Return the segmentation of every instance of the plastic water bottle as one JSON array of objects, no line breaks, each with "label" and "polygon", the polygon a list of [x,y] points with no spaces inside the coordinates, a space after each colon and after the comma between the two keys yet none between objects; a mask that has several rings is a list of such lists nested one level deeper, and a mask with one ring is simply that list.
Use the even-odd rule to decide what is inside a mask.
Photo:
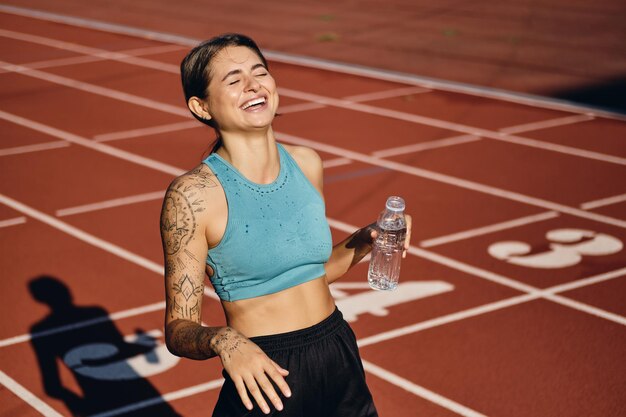
[{"label": "plastic water bottle", "polygon": [[381,212],[377,222],[378,228],[378,236],[373,245],[369,267],[368,276],[368,281],[371,288],[377,290],[394,290],[398,284],[402,256],[406,234],[406,223],[404,214],[405,202],[401,197],[392,196],[387,199],[385,210]]}]

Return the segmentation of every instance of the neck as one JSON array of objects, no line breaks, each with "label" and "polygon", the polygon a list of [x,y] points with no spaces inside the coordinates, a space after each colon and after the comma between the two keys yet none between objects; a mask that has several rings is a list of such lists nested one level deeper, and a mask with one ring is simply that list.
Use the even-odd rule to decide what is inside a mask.
[{"label": "neck", "polygon": [[270,183],[276,179],[280,170],[280,161],[278,151],[272,129],[270,127],[267,131],[251,132],[244,134],[230,134],[227,132],[222,132],[223,145],[217,152],[220,156],[226,160],[242,174],[251,181],[261,184],[265,184]]}]

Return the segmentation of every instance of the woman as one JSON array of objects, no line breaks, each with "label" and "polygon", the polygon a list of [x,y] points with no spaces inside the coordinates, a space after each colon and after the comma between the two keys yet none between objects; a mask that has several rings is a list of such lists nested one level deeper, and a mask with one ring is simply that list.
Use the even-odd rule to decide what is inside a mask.
[{"label": "woman", "polygon": [[[166,267],[166,343],[171,352],[177,355],[198,360],[219,356],[223,364],[225,380],[213,416],[263,415],[279,411],[283,416],[377,416],[365,378],[354,335],[335,305],[328,286],[370,251],[376,231],[368,225],[334,247],[325,215],[322,193],[322,162],[312,149],[277,144],[271,127],[279,102],[276,86],[264,57],[255,43],[243,35],[225,34],[204,42],[189,52],[180,66],[185,98],[194,117],[215,129],[218,141],[211,154],[196,168],[174,180],[167,191],[162,209],[161,227]],[[227,327],[207,327],[200,324],[205,272],[222,301]]]}]

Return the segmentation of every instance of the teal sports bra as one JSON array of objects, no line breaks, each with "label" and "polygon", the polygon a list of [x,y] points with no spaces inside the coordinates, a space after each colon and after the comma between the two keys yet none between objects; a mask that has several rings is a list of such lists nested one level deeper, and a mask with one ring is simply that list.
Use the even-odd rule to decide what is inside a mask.
[{"label": "teal sports bra", "polygon": [[328,260],[332,250],[332,240],[330,230],[325,214],[324,200],[282,145],[277,144],[280,158],[280,171],[278,176],[271,184],[257,184],[244,177],[238,170],[216,153],[209,155],[203,162],[209,166],[223,187],[227,201],[228,209],[227,225],[223,237],[217,246],[209,250],[206,262],[213,270],[210,280],[221,300],[234,301],[275,293],[325,275],[324,265]]}]

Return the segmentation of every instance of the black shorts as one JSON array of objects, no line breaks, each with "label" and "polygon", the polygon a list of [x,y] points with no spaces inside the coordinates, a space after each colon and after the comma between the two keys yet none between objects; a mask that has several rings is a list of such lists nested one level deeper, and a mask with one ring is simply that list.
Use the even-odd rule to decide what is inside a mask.
[{"label": "black shorts", "polygon": [[[271,410],[270,415],[278,417],[374,417],[378,415],[365,380],[365,374],[359,354],[354,333],[337,308],[328,318],[309,328],[281,334],[251,338],[271,359],[290,372],[286,379],[293,395],[286,399],[275,386],[284,406],[283,411],[277,411],[270,401],[266,400]],[[230,377],[224,370],[225,381],[212,417],[266,416],[251,397],[254,407],[251,412],[245,408]]]}]

